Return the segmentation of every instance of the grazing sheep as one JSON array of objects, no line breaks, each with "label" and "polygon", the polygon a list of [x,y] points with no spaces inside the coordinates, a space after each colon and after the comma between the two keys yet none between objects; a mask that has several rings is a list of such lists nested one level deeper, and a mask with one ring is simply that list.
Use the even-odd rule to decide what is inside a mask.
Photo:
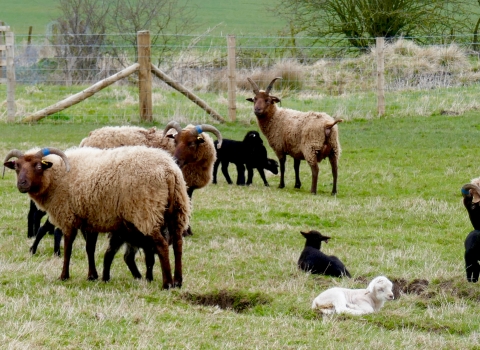
[{"label": "grazing sheep", "polygon": [[[54,148],[35,149],[24,153],[17,150],[9,151],[3,165],[17,172],[17,187],[21,193],[28,193],[39,209],[47,211],[50,221],[64,232],[64,263],[60,279],[64,280],[69,278],[69,266],[73,243],[78,229],[85,233],[87,240],[87,255],[92,257],[95,248],[97,232],[111,232],[112,235],[123,234],[127,237],[141,234],[150,238],[160,259],[163,277],[163,288],[180,287],[182,283],[182,233],[187,228],[191,209],[184,179],[180,170],[170,155],[163,150],[139,146],[103,150],[89,147],[71,149],[64,152]],[[168,243],[160,232],[165,227],[171,236],[175,258],[175,270],[173,280],[169,259]],[[89,272],[89,279],[95,279],[97,274],[94,266]],[[9,161],[13,157],[17,157],[15,161]]]},{"label": "grazing sheep", "polygon": [[342,313],[347,313],[357,315],[372,313],[380,310],[386,301],[395,299],[392,289],[393,283],[384,276],[378,276],[372,280],[366,289],[351,289],[336,287],[328,289],[320,294],[313,300],[312,309],[319,309],[321,313],[325,314]]},{"label": "grazing sheep", "polygon": [[480,258],[480,230],[472,230],[467,236],[464,243],[465,248],[465,252],[464,257],[466,269],[467,281],[475,283],[478,281],[480,272],[480,266],[479,262]]},{"label": "grazing sheep", "polygon": [[474,229],[476,230],[480,230],[480,178],[471,179],[471,183],[466,184],[462,187],[461,192],[463,196],[463,203],[469,215],[470,220]]},{"label": "grazing sheep", "polygon": [[306,232],[300,232],[306,239],[305,247],[300,256],[298,263],[299,268],[305,271],[310,272],[313,274],[322,274],[337,277],[342,277],[344,276],[351,277],[349,272],[341,261],[335,256],[329,256],[320,251],[322,240],[327,244],[330,237],[323,236],[320,232],[313,230]]},{"label": "grazing sheep", "polygon": [[286,156],[289,155],[294,158],[295,182],[295,188],[301,188],[299,172],[301,160],[306,160],[310,166],[312,174],[311,193],[316,194],[319,168],[317,163],[328,157],[332,168],[333,182],[332,196],[337,193],[337,184],[338,162],[341,152],[341,148],[338,136],[338,128],[336,124],[343,121],[334,119],[326,113],[316,112],[303,112],[277,107],[276,103],[281,102],[279,98],[269,94],[277,78],[273,79],[265,91],[259,89],[256,83],[249,78],[248,80],[252,86],[255,97],[246,99],[254,104],[254,110],[259,127],[279,159],[280,167],[280,181],[279,188],[285,188],[284,176]]},{"label": "grazing sheep", "polygon": [[[269,186],[265,176],[264,169],[268,170],[275,174],[278,174],[278,164],[275,160],[267,158],[267,151],[257,131],[249,131],[242,141],[223,139],[222,148],[217,149],[217,158],[214,165],[213,172],[213,183],[217,184],[217,172],[220,162],[222,166],[221,170],[228,184],[233,184],[228,172],[228,166],[230,162],[235,164],[237,169],[237,185],[251,185],[253,178],[253,168],[257,169],[263,181],[265,186]],[[248,177],[245,181],[245,167],[246,165]],[[213,143],[217,146],[217,140]]]}]

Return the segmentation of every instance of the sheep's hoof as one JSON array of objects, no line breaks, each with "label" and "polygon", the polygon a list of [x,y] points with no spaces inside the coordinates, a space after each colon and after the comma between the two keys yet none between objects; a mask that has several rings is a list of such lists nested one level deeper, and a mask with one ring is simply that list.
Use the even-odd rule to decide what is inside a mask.
[{"label": "sheep's hoof", "polygon": [[36,251],[36,247],[35,249],[32,245],[29,250],[32,255],[35,255]]},{"label": "sheep's hoof", "polygon": [[69,279],[69,275],[67,274],[64,275],[63,273],[59,278],[59,280],[64,281],[65,281]]},{"label": "sheep's hoof", "polygon": [[173,288],[181,288],[182,286],[182,282],[181,280],[179,281],[174,281]]},{"label": "sheep's hoof", "polygon": [[170,290],[168,289],[172,288],[172,284],[170,283],[166,283],[164,282],[162,286],[163,289],[166,290]]},{"label": "sheep's hoof", "polygon": [[277,187],[281,189],[285,187],[285,185],[283,184],[281,184]]}]

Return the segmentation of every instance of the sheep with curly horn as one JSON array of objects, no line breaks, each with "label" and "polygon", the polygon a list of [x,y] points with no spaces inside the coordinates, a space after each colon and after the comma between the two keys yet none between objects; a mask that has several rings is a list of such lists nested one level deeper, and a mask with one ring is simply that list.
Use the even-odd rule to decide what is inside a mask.
[{"label": "sheep with curly horn", "polygon": [[310,192],[316,195],[319,169],[318,164],[321,160],[328,158],[332,169],[333,181],[332,196],[337,193],[338,162],[341,152],[341,148],[338,135],[338,128],[336,124],[344,120],[336,120],[324,112],[302,112],[291,109],[277,107],[277,103],[282,102],[279,98],[270,94],[275,81],[282,78],[273,79],[265,90],[260,90],[257,84],[252,79],[247,78],[252,86],[255,97],[246,99],[254,104],[253,111],[257,118],[257,122],[262,132],[266,137],[269,144],[277,155],[280,165],[280,181],[279,188],[284,188],[285,163],[287,154],[294,159],[295,181],[295,188],[301,188],[299,172],[301,160],[306,160],[311,169],[312,179]]}]

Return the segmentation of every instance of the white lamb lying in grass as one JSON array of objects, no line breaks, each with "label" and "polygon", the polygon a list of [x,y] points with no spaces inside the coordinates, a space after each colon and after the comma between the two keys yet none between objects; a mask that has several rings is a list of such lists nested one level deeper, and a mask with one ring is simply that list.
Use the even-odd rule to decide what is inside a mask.
[{"label": "white lamb lying in grass", "polygon": [[325,314],[342,313],[347,313],[355,315],[360,315],[378,311],[382,308],[385,301],[394,299],[394,295],[392,289],[393,285],[391,281],[387,278],[383,276],[378,276],[372,280],[366,289],[351,289],[336,287],[327,290],[318,295],[314,300],[312,304],[312,309],[320,309],[321,313]]}]

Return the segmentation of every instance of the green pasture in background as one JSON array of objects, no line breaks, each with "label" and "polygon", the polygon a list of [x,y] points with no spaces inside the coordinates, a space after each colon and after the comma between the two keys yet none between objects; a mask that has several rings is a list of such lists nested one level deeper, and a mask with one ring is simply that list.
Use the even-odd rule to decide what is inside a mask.
[{"label": "green pasture in background", "polygon": [[[195,34],[200,34],[216,26],[215,34],[256,35],[263,36],[276,34],[284,25],[282,21],[264,8],[268,6],[273,7],[277,2],[263,0],[246,2],[231,0],[224,1],[220,0],[189,0],[190,6],[196,8],[199,27]],[[23,35],[28,34],[29,26],[33,26],[33,35],[44,35],[47,29],[47,25],[61,14],[57,0],[37,0],[11,1],[3,0],[1,5],[0,20],[5,22],[16,34]]]}]

